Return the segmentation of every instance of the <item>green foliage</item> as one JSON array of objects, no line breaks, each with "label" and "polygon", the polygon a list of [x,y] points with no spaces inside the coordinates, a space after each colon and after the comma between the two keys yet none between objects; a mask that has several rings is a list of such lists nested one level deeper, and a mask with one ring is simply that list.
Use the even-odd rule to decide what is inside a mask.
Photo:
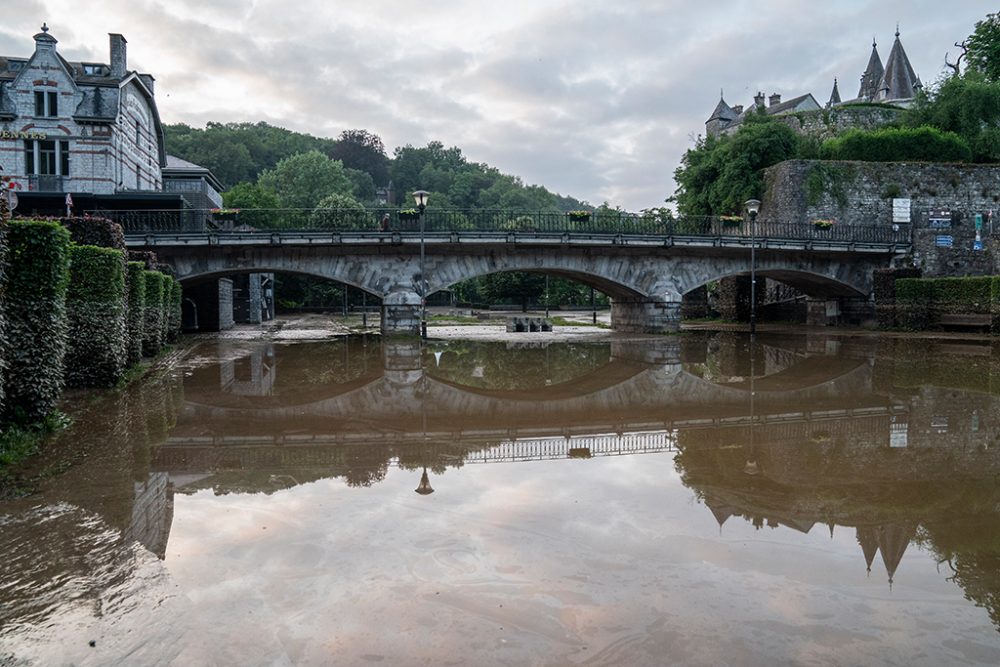
[{"label": "green foliage", "polygon": [[967,143],[955,133],[942,131],[933,127],[926,126],[914,128],[882,128],[870,131],[851,129],[834,138],[826,140],[820,148],[820,158],[827,160],[849,160],[883,162],[906,161],[939,162],[964,162],[972,160],[972,153]]},{"label": "green foliage", "polygon": [[291,208],[313,208],[325,197],[332,194],[352,194],[353,185],[340,162],[332,160],[318,151],[311,151],[283,159],[274,168],[261,174],[258,183],[261,187],[276,194],[282,207]]},{"label": "green foliage", "polygon": [[140,362],[142,354],[146,300],[145,263],[130,260],[127,265],[128,305],[127,322],[126,366],[131,367]]},{"label": "green foliage", "polygon": [[966,41],[967,50],[966,59],[969,68],[981,74],[988,79],[995,82],[1000,82],[1000,13],[987,14],[986,19],[976,22],[974,31]]},{"label": "green foliage", "polygon": [[61,224],[69,230],[72,242],[78,245],[98,246],[98,247],[118,249],[124,252],[125,248],[124,232],[120,224],[104,218],[86,217],[60,218]]},{"label": "green foliage", "polygon": [[126,356],[126,333],[124,253],[120,250],[89,245],[73,245],[70,251],[70,282],[67,294],[67,313],[69,332],[65,361],[66,384],[73,387],[114,386],[124,372]]},{"label": "green foliage", "polygon": [[65,300],[69,277],[70,232],[57,223],[48,221],[16,220],[11,223],[8,232],[8,277],[6,305],[6,334],[9,345],[7,353],[8,371],[4,379],[6,396],[5,418],[20,423],[31,423],[43,418],[54,410],[63,388],[63,363],[66,346],[66,317]]},{"label": "green foliage", "polygon": [[319,138],[273,126],[264,122],[252,123],[217,123],[209,122],[205,129],[195,129],[183,124],[164,125],[166,152],[208,168],[226,185],[231,187],[241,182],[254,182],[264,170],[274,168],[281,160],[297,154],[316,150],[330,156],[336,142],[330,139]]},{"label": "green foliage", "polygon": [[929,280],[933,288],[933,296],[935,308],[940,311],[963,313],[988,313],[990,306],[992,277],[963,277],[961,278],[941,278]]},{"label": "green foliage", "polygon": [[5,199],[0,198],[0,418],[3,414],[5,402],[5,374],[7,365],[6,356],[8,352],[8,347],[6,342],[4,322],[4,307],[7,277],[6,271],[7,261],[7,216],[9,212],[7,208]]},{"label": "green foliage", "polygon": [[845,208],[848,203],[846,184],[852,181],[855,175],[853,168],[847,165],[838,165],[819,162],[811,167],[805,182],[806,192],[806,202],[808,206],[814,206],[820,203],[824,195],[829,195],[837,204],[841,208]]},{"label": "green foliage", "polygon": [[365,208],[350,195],[342,194],[331,194],[320,200],[311,215],[311,224],[321,228],[325,227],[350,230],[378,230],[377,220],[372,215],[368,214]]},{"label": "green foliage", "polygon": [[[524,272],[506,272],[487,275],[461,282],[453,286],[457,300],[464,303],[497,305],[504,304],[517,304],[525,308],[531,304],[546,305],[546,282],[544,274]],[[548,305],[553,308],[561,305],[582,306],[590,305],[590,287],[582,283],[569,279],[557,277],[550,277],[548,283]],[[596,291],[595,298],[596,304],[603,307],[609,304],[608,296]]]},{"label": "green foliage", "polygon": [[677,203],[679,212],[684,215],[721,215],[741,211],[746,200],[763,197],[763,169],[782,161],[802,156],[808,142],[794,133],[788,126],[771,118],[751,115],[732,136],[711,136],[700,140],[695,148],[687,151],[674,175],[678,186],[674,199]]},{"label": "green foliage", "polygon": [[920,96],[914,106],[904,114],[902,121],[907,127],[929,126],[958,135],[971,148],[973,161],[984,163],[1000,162],[1000,79],[988,80],[979,72],[972,70],[960,76],[955,76],[945,79],[926,95]]},{"label": "green foliage", "polygon": [[180,339],[182,324],[182,311],[183,289],[181,283],[173,277],[169,277],[169,281],[170,293],[168,301],[168,317],[167,342],[176,342]]},{"label": "green foliage", "polygon": [[280,208],[281,204],[276,194],[255,183],[239,183],[223,194],[224,207],[238,209],[246,208],[251,209],[273,209]]},{"label": "green foliage", "polygon": [[923,330],[933,325],[938,314],[953,313],[985,314],[991,312],[991,302],[995,299],[1000,299],[1000,278],[985,276],[987,277],[972,277],[925,279],[899,279],[895,281],[897,312],[897,319],[904,328],[912,330]]},{"label": "green foliage", "polygon": [[[44,439],[51,433],[65,427],[69,424],[69,419],[61,413],[54,412],[33,423],[25,425],[14,425],[7,428],[0,434],[0,476],[0,488],[5,485],[7,475],[4,469],[13,466],[36,452]],[[0,498],[5,496],[1,493]]]},{"label": "green foliage", "polygon": [[929,280],[914,278],[912,279],[899,279],[895,281],[897,317],[897,321],[902,328],[915,331],[927,329],[931,322],[931,311],[934,294],[934,288]]},{"label": "green foliage", "polygon": [[167,276],[157,271],[143,271],[145,286],[145,301],[142,346],[143,356],[155,356],[159,353],[163,343],[164,321],[164,295]]},{"label": "green foliage", "polygon": [[389,180],[389,159],[386,154],[384,145],[380,137],[365,130],[344,130],[339,136],[329,155],[332,159],[341,161],[345,168],[356,170],[368,174],[374,183],[385,186]]}]

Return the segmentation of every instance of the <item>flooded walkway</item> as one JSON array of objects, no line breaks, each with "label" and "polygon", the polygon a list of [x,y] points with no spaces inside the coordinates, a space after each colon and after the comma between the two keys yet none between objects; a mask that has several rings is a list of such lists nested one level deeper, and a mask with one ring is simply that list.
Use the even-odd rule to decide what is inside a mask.
[{"label": "flooded walkway", "polygon": [[995,341],[761,334],[754,345],[742,334],[697,332],[666,338],[626,338],[595,332],[574,340],[387,342],[358,336],[316,341],[204,339],[172,366],[124,392],[70,403],[75,426],[58,436],[20,474],[27,496],[0,503],[0,665],[246,665],[473,664],[481,665],[1000,664],[1000,352]]}]

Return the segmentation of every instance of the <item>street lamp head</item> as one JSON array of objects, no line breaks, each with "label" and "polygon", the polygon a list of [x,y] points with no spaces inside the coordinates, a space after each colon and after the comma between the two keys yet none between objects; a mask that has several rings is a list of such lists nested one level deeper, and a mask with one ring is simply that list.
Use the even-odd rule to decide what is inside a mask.
[{"label": "street lamp head", "polygon": [[426,207],[429,196],[430,193],[424,190],[418,190],[412,193],[418,209],[422,212]]},{"label": "street lamp head", "polygon": [[759,212],[761,203],[760,200],[754,199],[750,199],[745,202],[745,206],[747,211],[750,215],[755,217]]}]

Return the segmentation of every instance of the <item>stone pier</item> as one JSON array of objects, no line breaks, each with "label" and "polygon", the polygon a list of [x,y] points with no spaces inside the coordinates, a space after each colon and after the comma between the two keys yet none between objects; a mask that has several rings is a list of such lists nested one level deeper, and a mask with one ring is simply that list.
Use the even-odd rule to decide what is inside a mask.
[{"label": "stone pier", "polygon": [[612,301],[611,310],[611,316],[612,328],[618,331],[630,333],[667,333],[679,331],[681,318],[681,299],[677,297],[669,298],[661,299],[638,298],[630,299],[616,299]]}]

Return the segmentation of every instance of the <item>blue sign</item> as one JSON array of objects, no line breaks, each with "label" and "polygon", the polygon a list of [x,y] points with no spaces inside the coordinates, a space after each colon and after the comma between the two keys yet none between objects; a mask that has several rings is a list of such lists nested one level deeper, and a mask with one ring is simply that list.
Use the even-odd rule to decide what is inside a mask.
[{"label": "blue sign", "polygon": [[945,219],[933,218],[929,220],[929,227],[933,229],[941,229],[950,228],[952,224],[951,219]]},{"label": "blue sign", "polygon": [[954,239],[953,240],[953,236],[947,235],[938,235],[935,240],[935,245],[938,247],[952,248]]},{"label": "blue sign", "polygon": [[973,250],[976,251],[982,251],[983,249],[983,244],[982,240],[975,240],[973,246]]}]

